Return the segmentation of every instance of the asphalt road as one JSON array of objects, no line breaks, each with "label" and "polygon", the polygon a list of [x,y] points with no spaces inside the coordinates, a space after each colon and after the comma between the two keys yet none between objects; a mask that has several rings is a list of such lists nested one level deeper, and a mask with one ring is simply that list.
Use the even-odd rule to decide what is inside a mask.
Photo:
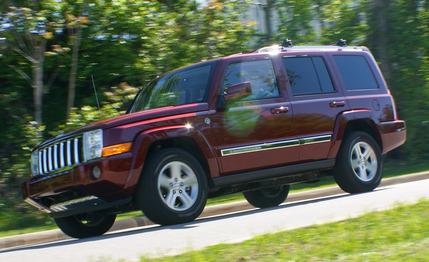
[{"label": "asphalt road", "polygon": [[40,262],[97,261],[102,261],[106,258],[113,259],[125,259],[129,261],[136,261],[141,256],[161,256],[178,254],[193,249],[199,249],[215,244],[240,242],[257,235],[341,220],[358,216],[371,211],[388,209],[398,203],[413,203],[422,198],[429,198],[429,180],[424,180],[380,188],[373,192],[364,194],[354,195],[343,194],[284,204],[280,207],[261,210],[256,209],[199,219],[192,223],[166,227],[154,226],[135,228],[112,233],[99,237],[82,240],[67,240],[6,250],[0,250],[0,261],[12,262],[17,261]]}]

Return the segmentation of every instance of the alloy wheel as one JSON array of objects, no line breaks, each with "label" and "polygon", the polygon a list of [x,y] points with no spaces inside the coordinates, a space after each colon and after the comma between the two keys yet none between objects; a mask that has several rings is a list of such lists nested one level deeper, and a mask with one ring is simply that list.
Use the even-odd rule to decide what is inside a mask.
[{"label": "alloy wheel", "polygon": [[377,157],[373,148],[366,142],[360,141],[354,145],[351,151],[350,156],[350,161],[353,171],[357,178],[364,182],[368,182],[372,180],[376,176],[378,165]]},{"label": "alloy wheel", "polygon": [[158,191],[163,202],[171,209],[175,211],[186,211],[194,205],[198,197],[199,186],[197,178],[194,172],[186,163],[179,161],[173,161],[166,164],[159,173],[158,178]]}]

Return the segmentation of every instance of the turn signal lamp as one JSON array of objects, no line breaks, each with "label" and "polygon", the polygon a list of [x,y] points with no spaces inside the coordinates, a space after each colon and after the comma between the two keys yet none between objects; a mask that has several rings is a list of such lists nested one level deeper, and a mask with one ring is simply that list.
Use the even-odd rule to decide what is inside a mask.
[{"label": "turn signal lamp", "polygon": [[116,155],[129,152],[130,151],[131,151],[132,144],[131,142],[129,143],[117,144],[115,145],[104,147],[102,152],[102,156],[105,157]]}]

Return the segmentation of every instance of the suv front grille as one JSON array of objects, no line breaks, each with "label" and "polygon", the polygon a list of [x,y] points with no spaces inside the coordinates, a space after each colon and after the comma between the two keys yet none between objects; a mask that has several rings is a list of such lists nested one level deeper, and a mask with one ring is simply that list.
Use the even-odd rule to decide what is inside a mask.
[{"label": "suv front grille", "polygon": [[58,142],[46,147],[44,147],[38,150],[38,174],[32,174],[35,175],[43,175],[52,173],[56,171],[62,171],[70,168],[78,164],[83,161],[82,137],[77,137]]}]

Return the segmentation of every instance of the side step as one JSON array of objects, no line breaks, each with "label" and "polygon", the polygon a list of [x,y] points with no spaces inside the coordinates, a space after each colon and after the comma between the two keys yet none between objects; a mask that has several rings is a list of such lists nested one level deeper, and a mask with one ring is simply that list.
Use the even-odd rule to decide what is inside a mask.
[{"label": "side step", "polygon": [[261,180],[284,177],[290,175],[295,175],[312,171],[320,171],[329,169],[334,167],[335,163],[335,159],[330,159],[326,160],[323,160],[304,163],[284,166],[264,169],[259,170],[227,175],[222,176],[213,178],[213,182],[216,187],[220,187],[243,184],[256,181]]}]

